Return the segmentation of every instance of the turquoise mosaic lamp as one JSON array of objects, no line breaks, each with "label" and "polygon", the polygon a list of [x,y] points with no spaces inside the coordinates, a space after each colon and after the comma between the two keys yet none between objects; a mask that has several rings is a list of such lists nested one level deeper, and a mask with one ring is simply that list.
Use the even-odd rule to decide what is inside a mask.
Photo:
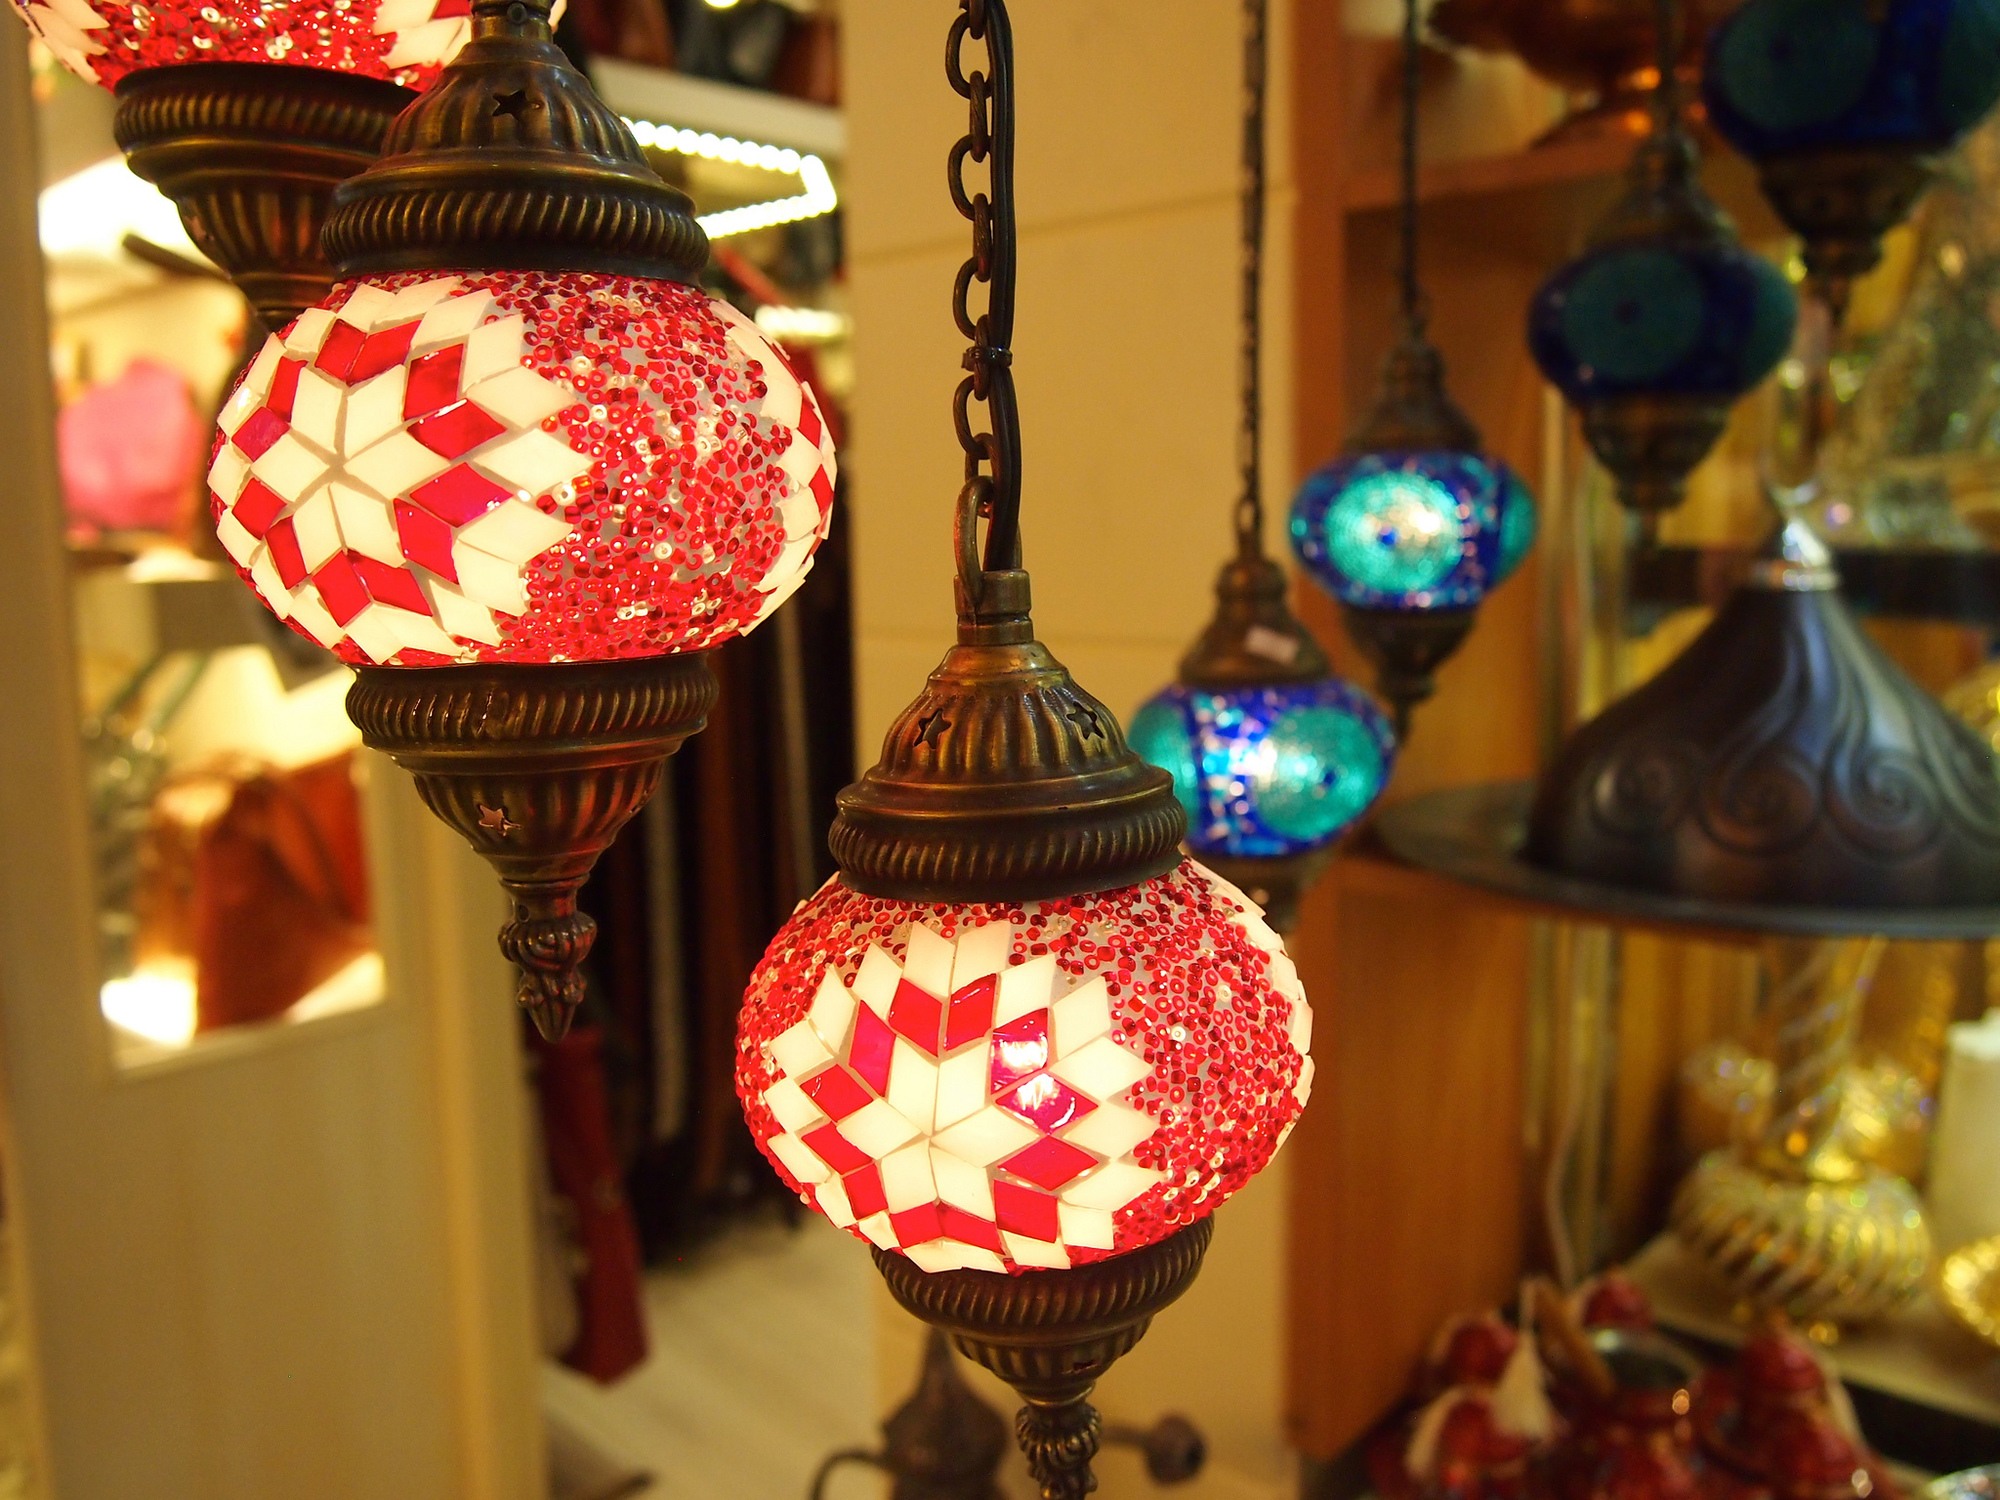
[{"label": "turquoise mosaic lamp", "polygon": [[1803,241],[1805,265],[1814,288],[1839,317],[1853,281],[1879,263],[1881,236],[1905,218],[1934,176],[1942,157],[2000,101],[2000,0],[1749,0],[1712,33],[1704,76],[1704,98],[1715,129],[1757,166],[1764,193],[1780,217]]},{"label": "turquoise mosaic lamp", "polygon": [[1254,898],[1280,933],[1292,927],[1301,897],[1331,858],[1339,840],[1377,801],[1390,775],[1396,743],[1387,718],[1367,693],[1336,676],[1320,646],[1287,606],[1287,574],[1265,553],[1259,415],[1261,251],[1265,199],[1264,158],[1265,7],[1251,4],[1246,45],[1242,452],[1242,490],[1235,509],[1236,549],[1218,577],[1216,613],[1180,665],[1177,680],[1149,700],[1132,719],[1128,740],[1141,757],[1168,771],[1187,816],[1189,852]]},{"label": "turquoise mosaic lamp", "polygon": [[1397,732],[1406,732],[1411,711],[1435,691],[1435,672],[1461,645],[1485,596],[1516,571],[1536,537],[1536,513],[1532,496],[1518,475],[1485,450],[1477,430],[1446,394],[1442,357],[1426,338],[1423,297],[1417,274],[1417,5],[1411,0],[1405,13],[1402,289],[1403,334],[1387,363],[1379,401],[1338,457],[1308,477],[1295,496],[1290,515],[1290,536],[1297,559],[1340,604],[1350,636],[1376,668],[1376,686],[1394,708]]}]

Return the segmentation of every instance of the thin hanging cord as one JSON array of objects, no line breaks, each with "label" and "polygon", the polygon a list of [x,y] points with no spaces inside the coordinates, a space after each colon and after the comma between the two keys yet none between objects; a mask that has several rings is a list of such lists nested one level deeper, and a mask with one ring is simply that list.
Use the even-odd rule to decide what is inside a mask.
[{"label": "thin hanging cord", "polygon": [[1656,131],[1664,134],[1679,128],[1681,107],[1678,65],[1681,49],[1679,0],[1656,0],[1656,65],[1658,79],[1654,97]]},{"label": "thin hanging cord", "polygon": [[1411,336],[1420,336],[1427,320],[1418,273],[1419,244],[1418,129],[1421,47],[1420,36],[1421,0],[1405,0],[1402,106],[1401,297],[1406,330]]},{"label": "thin hanging cord", "polygon": [[1235,517],[1240,554],[1246,557],[1261,555],[1264,535],[1261,466],[1261,308],[1263,243],[1266,214],[1267,17],[1269,0],[1244,0],[1245,36],[1243,62],[1244,105],[1242,155],[1242,267],[1241,388],[1239,450],[1241,490]]}]

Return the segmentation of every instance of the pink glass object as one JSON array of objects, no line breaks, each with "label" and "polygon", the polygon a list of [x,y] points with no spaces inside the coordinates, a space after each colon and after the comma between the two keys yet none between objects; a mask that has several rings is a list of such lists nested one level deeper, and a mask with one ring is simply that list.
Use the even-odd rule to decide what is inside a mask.
[{"label": "pink glass object", "polygon": [[829,527],[837,463],[816,397],[752,323],[724,302],[681,284],[610,275],[495,272],[439,276],[420,272],[341,286],[265,346],[224,408],[209,482],[221,544],[273,612],[350,663],[419,666],[476,661],[528,663],[623,660],[706,648],[752,629],[800,586]]},{"label": "pink glass object", "polygon": [[170,366],[144,358],[133,361],[117,379],[90,388],[63,408],[58,421],[58,446],[66,507],[71,527],[84,534],[127,531],[182,533],[192,518],[193,485],[201,460],[204,426],[185,377]]},{"label": "pink glass object", "polygon": [[1309,1098],[1311,1010],[1281,942],[1246,896],[1196,863],[1184,860],[1173,873],[1118,892],[1022,904],[929,905],[863,896],[835,878],[793,915],[753,974],[740,1022],[736,1084],[755,1138],[787,1184],[835,1223],[934,1272],[959,1267],[1011,1272],[1082,1264],[1152,1244],[1209,1214],[1270,1161]]},{"label": "pink glass object", "polygon": [[261,3],[251,0],[150,0],[144,5],[111,3],[107,0],[15,0],[16,9],[65,67],[83,79],[114,88],[127,74],[150,68],[200,63],[246,63],[302,66],[381,79],[418,89],[426,88],[470,37],[471,0],[354,0],[346,5]]}]

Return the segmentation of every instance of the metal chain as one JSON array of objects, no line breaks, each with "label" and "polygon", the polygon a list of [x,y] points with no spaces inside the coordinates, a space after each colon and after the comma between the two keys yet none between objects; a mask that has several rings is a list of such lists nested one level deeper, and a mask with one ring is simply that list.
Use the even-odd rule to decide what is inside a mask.
[{"label": "metal chain", "polygon": [[1407,333],[1412,338],[1421,338],[1428,320],[1428,309],[1419,279],[1419,110],[1421,83],[1421,0],[1405,0],[1403,55],[1401,142],[1401,222],[1400,271],[1402,309]]},{"label": "metal chain", "polygon": [[[975,605],[980,594],[979,573],[1020,567],[1020,526],[1021,464],[1018,410],[1011,366],[1016,276],[1016,232],[1013,201],[1014,110],[1011,27],[1004,0],[960,0],[946,47],[946,74],[953,90],[969,102],[969,133],[952,147],[948,160],[948,182],[954,205],[973,226],[973,254],[959,270],[954,287],[954,314],[959,331],[972,342],[962,362],[968,373],[954,397],[954,425],[965,454],[965,485],[959,500],[960,577]],[[987,71],[965,69],[963,55],[967,41],[984,44]],[[974,192],[965,181],[968,161],[987,166],[988,191]],[[986,308],[975,316],[969,302],[974,281],[986,290]],[[971,404],[985,404],[988,431],[974,432]],[[987,526],[983,557],[973,534],[982,518]]]},{"label": "metal chain", "polygon": [[1268,0],[1244,0],[1245,37],[1243,63],[1244,96],[1242,158],[1242,270],[1241,389],[1239,459],[1242,486],[1234,520],[1239,547],[1245,556],[1261,553],[1264,528],[1261,468],[1261,322],[1262,268],[1267,196],[1266,149]]}]

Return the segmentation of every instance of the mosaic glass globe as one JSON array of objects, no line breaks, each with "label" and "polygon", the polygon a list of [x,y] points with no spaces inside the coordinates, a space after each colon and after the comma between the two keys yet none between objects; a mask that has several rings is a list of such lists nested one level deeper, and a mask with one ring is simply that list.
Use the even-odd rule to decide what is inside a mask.
[{"label": "mosaic glass globe", "polygon": [[1473,608],[1518,565],[1535,538],[1534,505],[1526,486],[1499,460],[1466,452],[1428,451],[1346,454],[1312,474],[1303,484],[1293,503],[1289,526],[1296,556],[1324,587],[1344,604],[1380,611]]},{"label": "mosaic glass globe", "polygon": [[1325,847],[1356,822],[1379,797],[1389,777],[1396,747],[1388,720],[1365,693],[1335,678],[1314,683],[1210,690],[1173,684],[1148,702],[1133,719],[1129,737],[1134,751],[1169,772],[1189,820],[1188,846],[1197,854],[1249,858],[1278,858]]},{"label": "mosaic glass globe", "polygon": [[1711,119],[1722,136],[1754,160],[1827,147],[1889,147],[1935,150],[1950,146],[2000,99],[2000,0],[1750,0],[1719,26],[1710,41],[1703,88]]},{"label": "mosaic glass globe", "polygon": [[817,399],[753,323],[723,301],[675,282],[590,273],[485,272],[443,276],[416,272],[342,284],[263,348],[224,407],[209,483],[219,539],[245,578],[282,620],[352,664],[424,666],[477,661],[531,663],[622,660],[704,649],[755,627],[799,586],[830,527],[837,460]]},{"label": "mosaic glass globe", "polygon": [[113,88],[130,73],[157,67],[207,63],[241,63],[301,66],[384,80],[417,89],[428,87],[470,37],[472,0],[359,0],[330,6],[276,3],[272,0],[151,0],[145,5],[108,3],[103,0],[15,0],[15,9],[65,67],[83,79]]},{"label": "mosaic glass globe", "polygon": [[1209,1215],[1271,1160],[1310,1096],[1312,1014],[1284,946],[1246,895],[1187,859],[1169,874],[1106,893],[1023,903],[923,903],[863,896],[836,877],[794,913],[754,972],[740,1017],[735,1083],[755,1140],[789,1188],[837,1225],[932,1272],[967,1268],[1010,1273],[1081,1265],[1155,1244]]},{"label": "mosaic glass globe", "polygon": [[1530,311],[1529,344],[1540,369],[1573,401],[1650,392],[1734,397],[1754,388],[1775,366],[1790,344],[1797,318],[1797,296],[1777,266],[1724,238],[1700,242],[1621,238],[1593,249],[1559,269],[1539,290]]}]

